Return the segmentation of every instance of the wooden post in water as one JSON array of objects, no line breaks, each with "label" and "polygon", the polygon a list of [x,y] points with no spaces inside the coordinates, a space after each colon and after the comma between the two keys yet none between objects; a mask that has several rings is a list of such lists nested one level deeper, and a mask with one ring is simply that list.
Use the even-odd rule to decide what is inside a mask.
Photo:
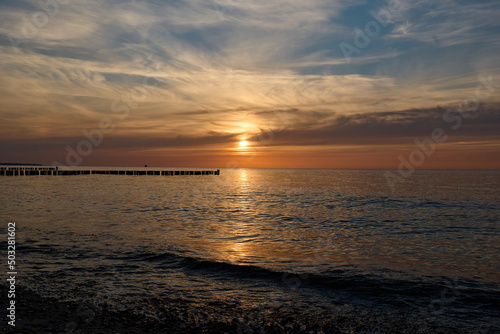
[{"label": "wooden post in water", "polygon": [[159,170],[151,169],[130,170],[110,169],[77,169],[77,167],[73,167],[66,169],[59,170],[59,167],[27,166],[17,166],[0,166],[0,176],[49,176],[66,175],[64,176],[75,175],[131,175],[164,176],[183,175],[181,176],[200,175],[219,175],[221,171],[217,170]]}]

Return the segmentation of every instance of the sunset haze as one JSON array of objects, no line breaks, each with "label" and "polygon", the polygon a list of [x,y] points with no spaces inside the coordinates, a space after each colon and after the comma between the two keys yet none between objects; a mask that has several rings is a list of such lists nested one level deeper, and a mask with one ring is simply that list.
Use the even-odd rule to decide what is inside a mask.
[{"label": "sunset haze", "polygon": [[500,63],[498,59],[500,52],[500,3],[491,1],[280,1],[98,1],[5,1],[0,6],[0,132],[0,162],[25,162],[52,165],[223,167],[392,169],[402,168],[429,169],[500,169]]}]

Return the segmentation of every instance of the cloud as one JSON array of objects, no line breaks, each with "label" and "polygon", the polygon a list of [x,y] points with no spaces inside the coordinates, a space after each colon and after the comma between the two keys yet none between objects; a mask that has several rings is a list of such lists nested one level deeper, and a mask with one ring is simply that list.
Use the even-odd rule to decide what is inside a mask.
[{"label": "cloud", "polygon": [[[284,1],[197,0],[177,1],[73,1],[51,8],[45,14],[40,1],[31,0],[2,3],[0,13],[0,74],[0,130],[8,142],[20,142],[26,150],[30,141],[55,149],[54,145],[77,141],[83,129],[95,129],[103,118],[110,118],[117,127],[107,142],[110,147],[150,147],[210,143],[222,146],[243,136],[256,139],[260,130],[276,127],[276,111],[284,111],[292,117],[272,145],[330,145],[334,143],[379,143],[399,136],[422,135],[442,111],[435,106],[454,104],[473,94],[478,84],[478,74],[500,76],[497,56],[500,46],[498,16],[500,9],[494,1],[402,1],[402,9],[348,64],[339,48],[340,42],[354,43],[355,27],[363,28],[373,17],[369,12],[387,7],[388,2],[312,0]],[[490,132],[490,125],[470,123],[463,130],[471,139]],[[125,118],[116,112],[117,106],[128,110]],[[490,102],[496,102],[494,93]]]},{"label": "cloud", "polygon": [[[457,131],[451,127],[457,123],[444,121],[443,114],[452,107],[438,107],[426,109],[415,109],[367,114],[354,114],[350,115],[332,114],[327,111],[306,112],[298,109],[288,110],[274,110],[258,112],[254,115],[264,121],[268,127],[262,128],[262,132],[247,138],[256,147],[286,146],[292,148],[300,146],[322,146],[327,147],[333,145],[362,145],[367,146],[389,144],[412,144],[415,139],[429,138],[435,128],[441,128],[450,138],[447,142],[459,142],[472,138],[476,141],[485,142],[500,139],[498,129],[500,125],[500,103],[490,105],[482,105],[467,118],[463,118],[461,125]],[[127,128],[123,135],[119,134],[107,135],[99,149],[125,149],[133,150],[163,148],[180,148],[185,147],[207,149],[211,147],[226,148],[233,147],[240,139],[241,133],[228,133],[224,131],[207,131],[199,135],[181,135],[165,132],[152,134],[140,132],[135,133]],[[1,150],[5,152],[28,148],[37,149],[59,149],[67,145],[76,146],[78,142],[87,139],[84,135],[71,137],[49,137],[35,141],[28,139],[19,139],[12,143],[3,143]],[[222,128],[226,128],[225,120],[221,120]],[[454,111],[455,116],[460,115]]]},{"label": "cloud", "polygon": [[[291,115],[286,129],[263,128],[261,134],[253,136],[251,140],[257,145],[270,146],[322,146],[327,147],[331,145],[362,145],[369,146],[373,145],[394,144],[410,145],[417,139],[431,138],[433,130],[437,128],[442,129],[449,138],[448,142],[458,142],[475,138],[479,141],[488,141],[500,139],[500,134],[498,130],[500,123],[500,104],[496,103],[488,105],[481,105],[467,117],[461,116],[452,106],[423,109],[413,109],[389,112],[381,112],[368,114],[332,115],[320,112],[316,113],[302,114],[299,121]],[[460,118],[461,122],[459,128],[455,129],[457,121],[451,121],[451,117]],[[262,143],[263,139],[271,136],[273,140]],[[452,114],[445,115],[448,110],[452,110]]]}]

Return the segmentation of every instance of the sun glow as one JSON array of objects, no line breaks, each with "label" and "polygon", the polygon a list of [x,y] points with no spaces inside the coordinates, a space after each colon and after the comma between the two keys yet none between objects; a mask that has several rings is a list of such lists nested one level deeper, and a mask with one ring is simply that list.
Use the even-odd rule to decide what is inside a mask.
[{"label": "sun glow", "polygon": [[249,142],[245,140],[243,140],[239,142],[239,147],[241,148],[245,148],[249,146]]}]

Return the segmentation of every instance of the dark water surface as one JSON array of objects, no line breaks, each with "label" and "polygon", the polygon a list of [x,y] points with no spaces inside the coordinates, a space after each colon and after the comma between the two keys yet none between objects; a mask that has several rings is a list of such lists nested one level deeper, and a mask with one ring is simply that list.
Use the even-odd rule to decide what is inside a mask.
[{"label": "dark water surface", "polygon": [[[220,176],[129,176],[99,175],[56,177],[2,177],[0,197],[3,236],[9,220],[17,223],[18,284],[44,296],[84,304],[76,318],[91,322],[105,309],[130,312],[160,323],[165,309],[176,313],[185,326],[207,326],[216,320],[235,324],[235,332],[265,332],[266,322],[274,321],[286,332],[305,331],[316,322],[319,329],[324,322],[341,322],[342,317],[383,314],[378,327],[371,322],[371,332],[392,332],[386,323],[391,316],[403,314],[464,331],[491,332],[500,331],[500,172],[417,171],[392,192],[385,180],[384,171],[328,170],[222,169]],[[286,327],[291,317],[303,317],[302,328]],[[67,318],[69,329],[76,320]]]}]

